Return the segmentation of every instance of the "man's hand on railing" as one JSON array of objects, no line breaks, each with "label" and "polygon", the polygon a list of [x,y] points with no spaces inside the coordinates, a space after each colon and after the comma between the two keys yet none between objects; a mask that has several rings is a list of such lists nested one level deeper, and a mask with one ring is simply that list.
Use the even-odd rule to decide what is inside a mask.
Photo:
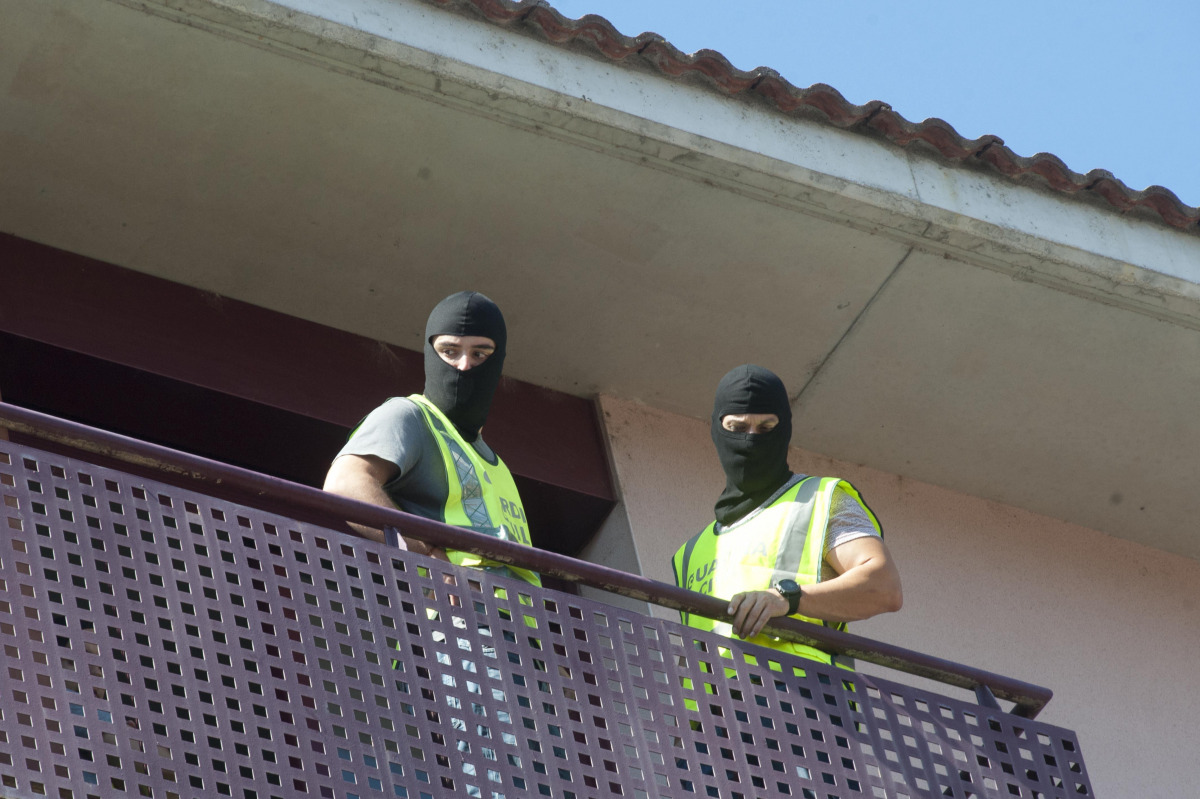
[{"label": "man's hand on railing", "polygon": [[733,633],[744,640],[757,636],[772,618],[788,615],[789,603],[775,588],[738,593],[731,599],[728,612],[733,618],[732,627]]},{"label": "man's hand on railing", "polygon": [[[324,485],[324,490],[338,495],[387,508],[397,508],[384,489],[384,485],[394,478],[398,470],[395,464],[374,456],[342,455],[334,460],[328,472]],[[450,562],[445,550],[416,539],[402,537],[397,533],[390,542],[383,531],[349,521],[350,526],[367,538],[382,543],[387,543],[412,552]]]},{"label": "man's hand on railing", "polygon": [[399,538],[402,547],[413,553],[424,555],[450,563],[450,560],[445,550],[439,547],[429,545],[425,542],[416,539],[408,538]]}]

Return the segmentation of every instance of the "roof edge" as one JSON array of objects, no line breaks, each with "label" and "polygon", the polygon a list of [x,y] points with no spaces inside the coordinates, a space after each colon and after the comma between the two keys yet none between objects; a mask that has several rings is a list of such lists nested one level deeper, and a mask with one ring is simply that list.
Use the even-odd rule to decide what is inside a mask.
[{"label": "roof edge", "polygon": [[629,68],[646,68],[664,77],[702,85],[724,95],[763,101],[784,114],[820,121],[840,129],[884,139],[903,148],[931,152],[953,164],[981,167],[1016,182],[1102,205],[1123,214],[1131,214],[1187,232],[1200,233],[1200,207],[1186,206],[1172,190],[1156,184],[1136,191],[1105,169],[1094,169],[1083,175],[1070,169],[1058,156],[1043,152],[1027,157],[1016,154],[997,136],[987,135],[968,141],[949,123],[937,117],[914,123],[893,110],[887,103],[876,100],[859,106],[849,102],[833,87],[819,83],[806,88],[796,87],[774,70],[763,66],[748,72],[734,67],[723,54],[707,48],[687,55],[658,34],[647,32],[634,37],[624,35],[602,16],[590,14],[575,20],[564,16],[544,0],[421,0],[426,4],[481,18],[493,24],[525,32],[554,45],[577,49]]}]

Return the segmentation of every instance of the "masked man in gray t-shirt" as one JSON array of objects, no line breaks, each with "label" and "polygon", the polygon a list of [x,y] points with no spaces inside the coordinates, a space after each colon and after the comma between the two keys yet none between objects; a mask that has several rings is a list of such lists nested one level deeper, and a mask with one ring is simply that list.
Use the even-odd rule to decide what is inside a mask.
[{"label": "masked man in gray t-shirt", "polygon": [[[530,537],[524,509],[510,472],[479,435],[501,376],[506,344],[506,328],[500,309],[487,297],[476,292],[458,292],[436,305],[427,322],[424,346],[425,384],[424,394],[389,399],[369,414],[355,429],[329,469],[324,487],[327,491],[385,507],[393,506],[412,514],[530,545]],[[371,538],[462,565],[503,572],[539,585],[536,572],[496,563],[467,553],[443,550],[395,533],[359,528]]]}]

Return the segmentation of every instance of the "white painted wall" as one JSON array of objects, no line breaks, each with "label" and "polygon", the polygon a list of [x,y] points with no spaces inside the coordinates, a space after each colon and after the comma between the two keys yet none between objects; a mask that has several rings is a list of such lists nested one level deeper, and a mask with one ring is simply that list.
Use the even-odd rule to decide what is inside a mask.
[{"label": "white painted wall", "polygon": [[[853,632],[1052,688],[1056,696],[1038,719],[1076,731],[1097,796],[1174,799],[1195,796],[1200,780],[1200,730],[1200,686],[1195,679],[1200,658],[1200,562],[985,500],[793,448],[790,460],[794,471],[844,477],[857,486],[883,523],[888,543],[905,580],[904,610],[851,626]],[[724,483],[706,422],[667,413],[613,397],[601,397],[601,407],[630,536],[645,577],[671,582],[669,558],[679,544],[711,520],[712,504]]]}]

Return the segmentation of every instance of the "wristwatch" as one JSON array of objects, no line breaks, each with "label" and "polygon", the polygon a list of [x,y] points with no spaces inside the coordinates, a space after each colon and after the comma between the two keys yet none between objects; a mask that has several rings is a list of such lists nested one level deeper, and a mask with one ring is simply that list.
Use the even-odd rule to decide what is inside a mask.
[{"label": "wristwatch", "polygon": [[782,595],[789,603],[788,615],[793,615],[797,612],[802,593],[801,586],[795,581],[791,579],[780,579],[771,586]]}]

